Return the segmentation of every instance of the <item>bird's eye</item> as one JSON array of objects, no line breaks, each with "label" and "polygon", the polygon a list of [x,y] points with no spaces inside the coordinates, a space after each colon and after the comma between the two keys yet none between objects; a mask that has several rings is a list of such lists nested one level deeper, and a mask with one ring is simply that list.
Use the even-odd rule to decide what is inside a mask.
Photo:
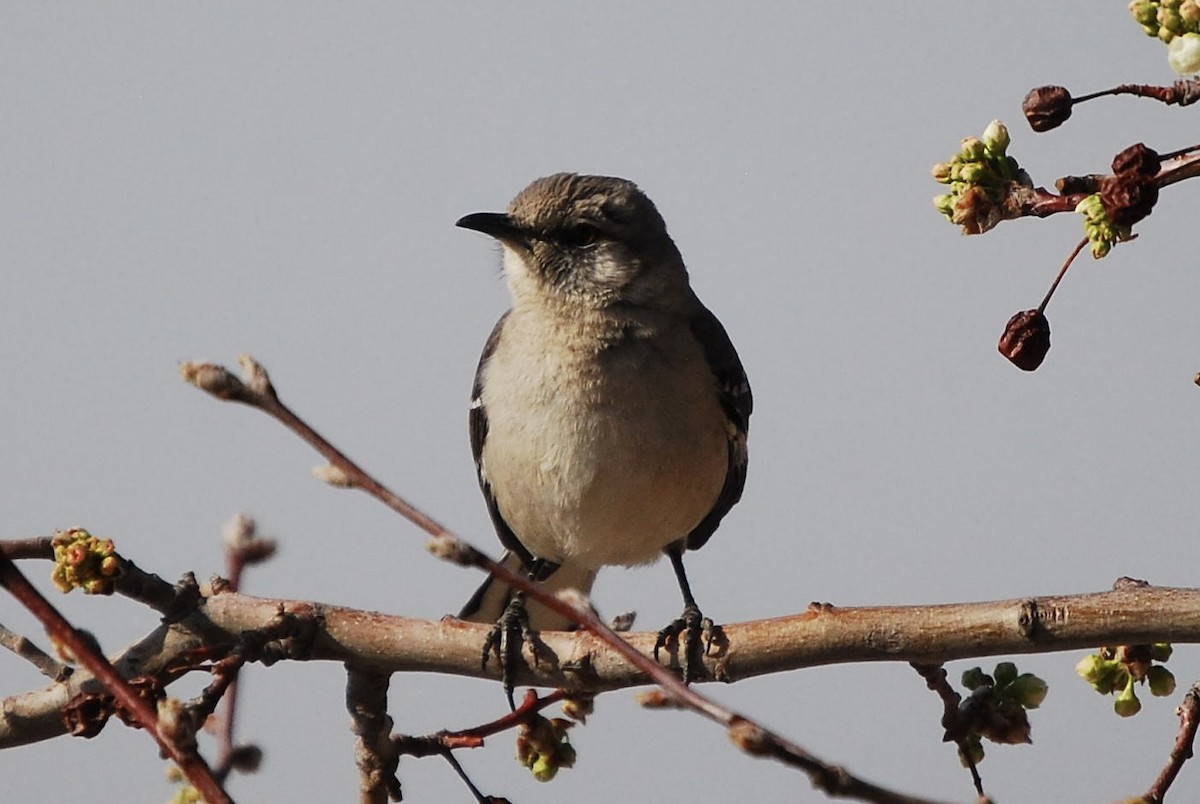
[{"label": "bird's eye", "polygon": [[594,245],[600,238],[600,231],[596,226],[586,223],[576,223],[565,227],[561,231],[559,239],[562,244],[569,248],[587,248]]}]

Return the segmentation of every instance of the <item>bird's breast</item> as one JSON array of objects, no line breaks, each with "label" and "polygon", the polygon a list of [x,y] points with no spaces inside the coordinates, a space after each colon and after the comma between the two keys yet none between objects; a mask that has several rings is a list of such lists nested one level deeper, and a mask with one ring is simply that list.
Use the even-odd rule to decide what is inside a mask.
[{"label": "bird's breast", "polygon": [[[501,514],[523,544],[538,557],[595,568],[608,564],[634,565],[654,560],[665,546],[687,535],[711,509],[724,482],[728,459],[729,437],[710,371],[698,347],[687,337],[677,341],[659,338],[623,341],[600,348],[596,344],[566,339],[531,356],[500,344],[485,367],[483,403],[488,415],[488,433],[481,457]],[[517,336],[510,343],[530,343]]]}]

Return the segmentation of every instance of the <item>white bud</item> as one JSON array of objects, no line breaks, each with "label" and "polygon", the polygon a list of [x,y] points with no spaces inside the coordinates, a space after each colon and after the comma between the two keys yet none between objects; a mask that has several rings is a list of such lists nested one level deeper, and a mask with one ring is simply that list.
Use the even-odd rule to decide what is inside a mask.
[{"label": "white bud", "polygon": [[1010,143],[1010,135],[1005,125],[999,120],[993,120],[984,131],[981,139],[988,151],[995,155],[1003,155]]},{"label": "white bud", "polygon": [[1182,76],[1200,72],[1200,33],[1187,33],[1176,37],[1168,44],[1168,60],[1171,67]]}]

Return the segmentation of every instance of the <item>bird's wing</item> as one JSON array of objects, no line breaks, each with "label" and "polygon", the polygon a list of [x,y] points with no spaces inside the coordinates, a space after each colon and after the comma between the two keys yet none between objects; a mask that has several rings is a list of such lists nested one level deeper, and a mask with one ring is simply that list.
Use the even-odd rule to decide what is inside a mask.
[{"label": "bird's wing", "polygon": [[501,333],[509,313],[507,311],[495,325],[483,349],[475,375],[469,414],[469,431],[471,447],[480,486],[486,501],[489,514],[503,546],[517,556],[525,568],[530,567],[534,558],[519,540],[503,517],[487,476],[487,471],[482,455],[488,432],[487,412],[482,397],[482,374],[487,363],[494,352],[501,337]]},{"label": "bird's wing", "polygon": [[720,321],[704,306],[699,304],[699,310],[690,323],[692,332],[702,346],[706,360],[712,372],[728,427],[728,468],[724,484],[712,509],[690,533],[686,541],[688,549],[697,549],[704,545],[719,525],[721,520],[741,497],[745,482],[747,467],[747,437],[749,420],[753,406],[751,389],[739,357]]}]

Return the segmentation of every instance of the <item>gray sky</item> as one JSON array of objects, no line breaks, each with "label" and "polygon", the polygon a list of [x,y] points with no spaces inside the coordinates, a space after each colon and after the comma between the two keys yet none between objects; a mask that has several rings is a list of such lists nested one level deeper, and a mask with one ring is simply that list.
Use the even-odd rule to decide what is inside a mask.
[{"label": "gray sky", "polygon": [[[1123,574],[1166,585],[1196,585],[1197,468],[1200,271],[1174,244],[1177,229],[1194,239],[1195,183],[1169,189],[1137,241],[1072,269],[1049,310],[1054,346],[1041,371],[1026,376],[999,357],[994,344],[1010,314],[1036,305],[1082,228],[1077,216],[1011,223],[982,238],[962,238],[932,210],[929,168],[997,116],[1011,124],[1013,153],[1037,180],[1106,169],[1113,153],[1140,139],[1165,152],[1195,142],[1195,113],[1126,98],[1084,105],[1063,130],[1035,136],[1023,125],[1018,104],[1030,86],[1059,82],[1080,93],[1127,81],[1171,83],[1163,46],[1143,36],[1120,2],[957,4],[663,4],[9,4],[0,14],[0,193],[4,391],[0,398],[5,536],[25,537],[79,524],[116,540],[121,553],[167,578],[219,571],[221,523],[243,510],[283,543],[278,560],[248,576],[246,591],[433,617],[458,609],[479,578],[426,556],[421,533],[364,496],[325,488],[307,475],[317,456],[263,415],[211,401],[178,380],[179,361],[256,355],[294,408],[394,488],[483,548],[496,545],[472,472],[465,406],[478,350],[507,301],[494,245],[452,225],[465,212],[500,209],[532,178],[565,169],[633,178],[662,210],[701,297],[726,323],[756,391],[747,494],[706,548],[688,557],[691,582],[706,613],[726,623],[796,612],[813,599],[844,605],[928,603],[1102,590]],[[719,729],[683,713],[640,712],[625,691],[601,698],[594,719],[573,734],[579,766],[540,786],[513,761],[509,734],[460,758],[482,789],[521,802],[647,800],[819,801],[798,773],[738,755]],[[705,690],[867,778],[916,793],[970,801],[970,779],[940,737],[940,704],[906,665],[823,668]],[[1079,653],[1018,659],[1051,685],[1028,748],[990,747],[981,773],[998,801],[1105,801],[1145,791],[1175,740],[1177,698],[1147,700],[1142,715],[1124,722],[1072,672]],[[340,666],[291,665],[245,671],[239,736],[267,750],[261,773],[231,782],[238,801],[349,801],[357,795]],[[132,801],[166,801],[164,766],[147,736],[113,724],[95,741],[65,739],[0,754],[6,794],[17,801],[76,800],[103,786]],[[390,710],[402,732],[464,727],[493,718],[505,707],[496,684],[416,676],[395,678]],[[640,628],[656,628],[679,612],[678,592],[667,565],[602,573],[594,598],[605,613],[637,608]],[[113,651],[154,628],[153,614],[125,600],[76,596],[54,600]],[[469,801],[444,762],[403,761],[406,801]],[[42,685],[32,667],[0,655],[5,694]],[[1183,690],[1197,674],[1198,651],[1181,648],[1171,662]],[[0,623],[37,632],[12,599],[0,596]],[[1200,797],[1200,772],[1189,766],[1176,786],[1180,802]]]}]

